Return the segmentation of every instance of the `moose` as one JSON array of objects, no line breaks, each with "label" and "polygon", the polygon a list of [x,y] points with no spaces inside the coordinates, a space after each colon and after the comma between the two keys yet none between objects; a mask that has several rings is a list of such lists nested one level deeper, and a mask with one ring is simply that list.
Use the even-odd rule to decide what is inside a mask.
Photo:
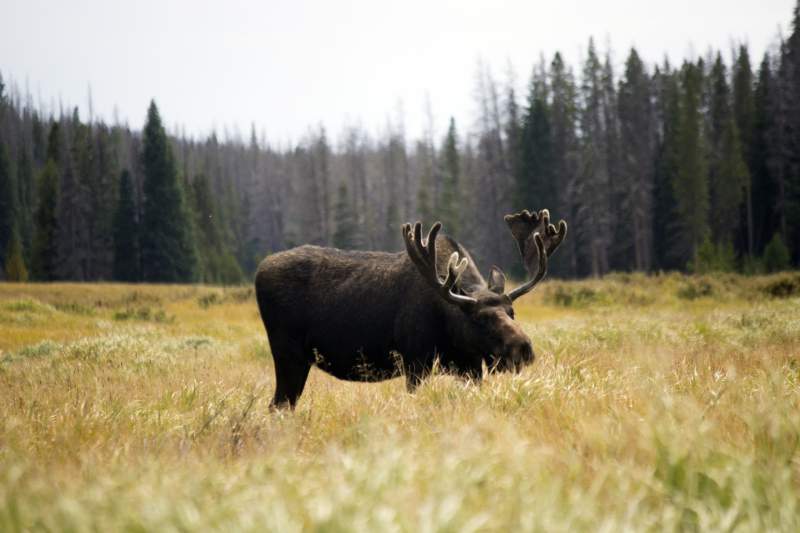
[{"label": "moose", "polygon": [[494,265],[485,281],[465,247],[441,232],[442,225],[437,221],[423,239],[421,222],[401,226],[406,251],[395,253],[345,250],[306,245],[270,255],[259,264],[255,279],[256,298],[274,359],[276,389],[270,408],[294,407],[301,394],[312,364],[342,380],[374,382],[405,375],[407,389],[411,393],[439,362],[441,369],[469,380],[481,381],[484,363],[491,371],[517,371],[535,359],[531,341],[514,318],[513,301],[532,290],[546,274],[548,259],[565,237],[568,227],[564,220],[553,226],[547,208],[537,212],[524,211],[504,216],[531,279],[506,294],[504,273]]}]

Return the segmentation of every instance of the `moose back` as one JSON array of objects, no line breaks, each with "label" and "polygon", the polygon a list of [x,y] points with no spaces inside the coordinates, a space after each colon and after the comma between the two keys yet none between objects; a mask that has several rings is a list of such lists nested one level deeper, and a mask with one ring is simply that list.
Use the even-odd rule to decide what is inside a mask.
[{"label": "moose back", "polygon": [[512,301],[528,292],[546,275],[547,259],[562,242],[568,228],[563,220],[555,228],[546,209],[536,212],[521,211],[505,218],[532,279],[506,294],[504,274],[494,266],[487,280],[481,275],[467,250],[453,239],[440,233],[441,224],[436,222],[424,239],[420,223],[401,227],[407,251],[398,253],[350,251],[306,245],[268,256],[258,267],[255,282],[256,296],[273,355],[276,381],[272,407],[294,406],[302,392],[312,364],[344,381],[379,381],[404,375],[410,392],[432,371],[437,358],[442,368],[471,380],[480,380],[484,363],[491,369],[516,371],[535,359],[531,341],[514,319]]}]

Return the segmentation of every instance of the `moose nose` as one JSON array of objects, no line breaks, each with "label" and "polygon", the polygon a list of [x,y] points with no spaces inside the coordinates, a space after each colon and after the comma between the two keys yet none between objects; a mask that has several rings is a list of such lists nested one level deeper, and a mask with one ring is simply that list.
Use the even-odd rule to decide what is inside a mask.
[{"label": "moose nose", "polygon": [[512,360],[514,365],[514,369],[517,373],[521,371],[522,367],[532,362],[535,356],[531,344],[528,342],[521,342],[512,348]]},{"label": "moose nose", "polygon": [[527,364],[534,362],[535,356],[532,346],[529,342],[524,342],[521,348],[522,357],[522,361]]}]

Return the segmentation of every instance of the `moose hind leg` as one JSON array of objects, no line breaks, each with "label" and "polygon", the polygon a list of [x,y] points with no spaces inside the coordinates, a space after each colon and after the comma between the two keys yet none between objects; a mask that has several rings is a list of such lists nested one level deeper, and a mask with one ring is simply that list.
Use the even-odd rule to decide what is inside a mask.
[{"label": "moose hind leg", "polygon": [[270,409],[274,410],[288,407],[293,410],[303,391],[311,366],[299,345],[292,346],[288,343],[274,343],[273,350],[273,358],[275,370],[276,388],[274,396],[270,404]]}]

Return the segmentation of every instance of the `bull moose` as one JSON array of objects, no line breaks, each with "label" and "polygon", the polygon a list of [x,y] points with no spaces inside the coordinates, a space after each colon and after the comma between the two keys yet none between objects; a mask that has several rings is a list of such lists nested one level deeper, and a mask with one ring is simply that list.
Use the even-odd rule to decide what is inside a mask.
[{"label": "bull moose", "polygon": [[550,222],[549,212],[545,209],[532,213],[526,210],[505,217],[531,279],[506,294],[504,273],[493,266],[488,281],[483,278],[467,250],[452,238],[440,233],[442,223],[436,222],[423,240],[421,223],[401,226],[406,251],[397,253],[341,250],[307,245],[270,255],[259,264],[255,279],[256,296],[274,359],[276,389],[271,408],[294,407],[303,390],[312,364],[342,380],[375,382],[403,375],[410,393],[431,372],[438,357],[441,368],[470,380],[481,380],[484,365],[493,370],[516,371],[535,359],[531,341],[514,318],[512,302],[532,290],[546,274],[548,258],[566,237],[567,223],[561,219],[557,228]]}]

